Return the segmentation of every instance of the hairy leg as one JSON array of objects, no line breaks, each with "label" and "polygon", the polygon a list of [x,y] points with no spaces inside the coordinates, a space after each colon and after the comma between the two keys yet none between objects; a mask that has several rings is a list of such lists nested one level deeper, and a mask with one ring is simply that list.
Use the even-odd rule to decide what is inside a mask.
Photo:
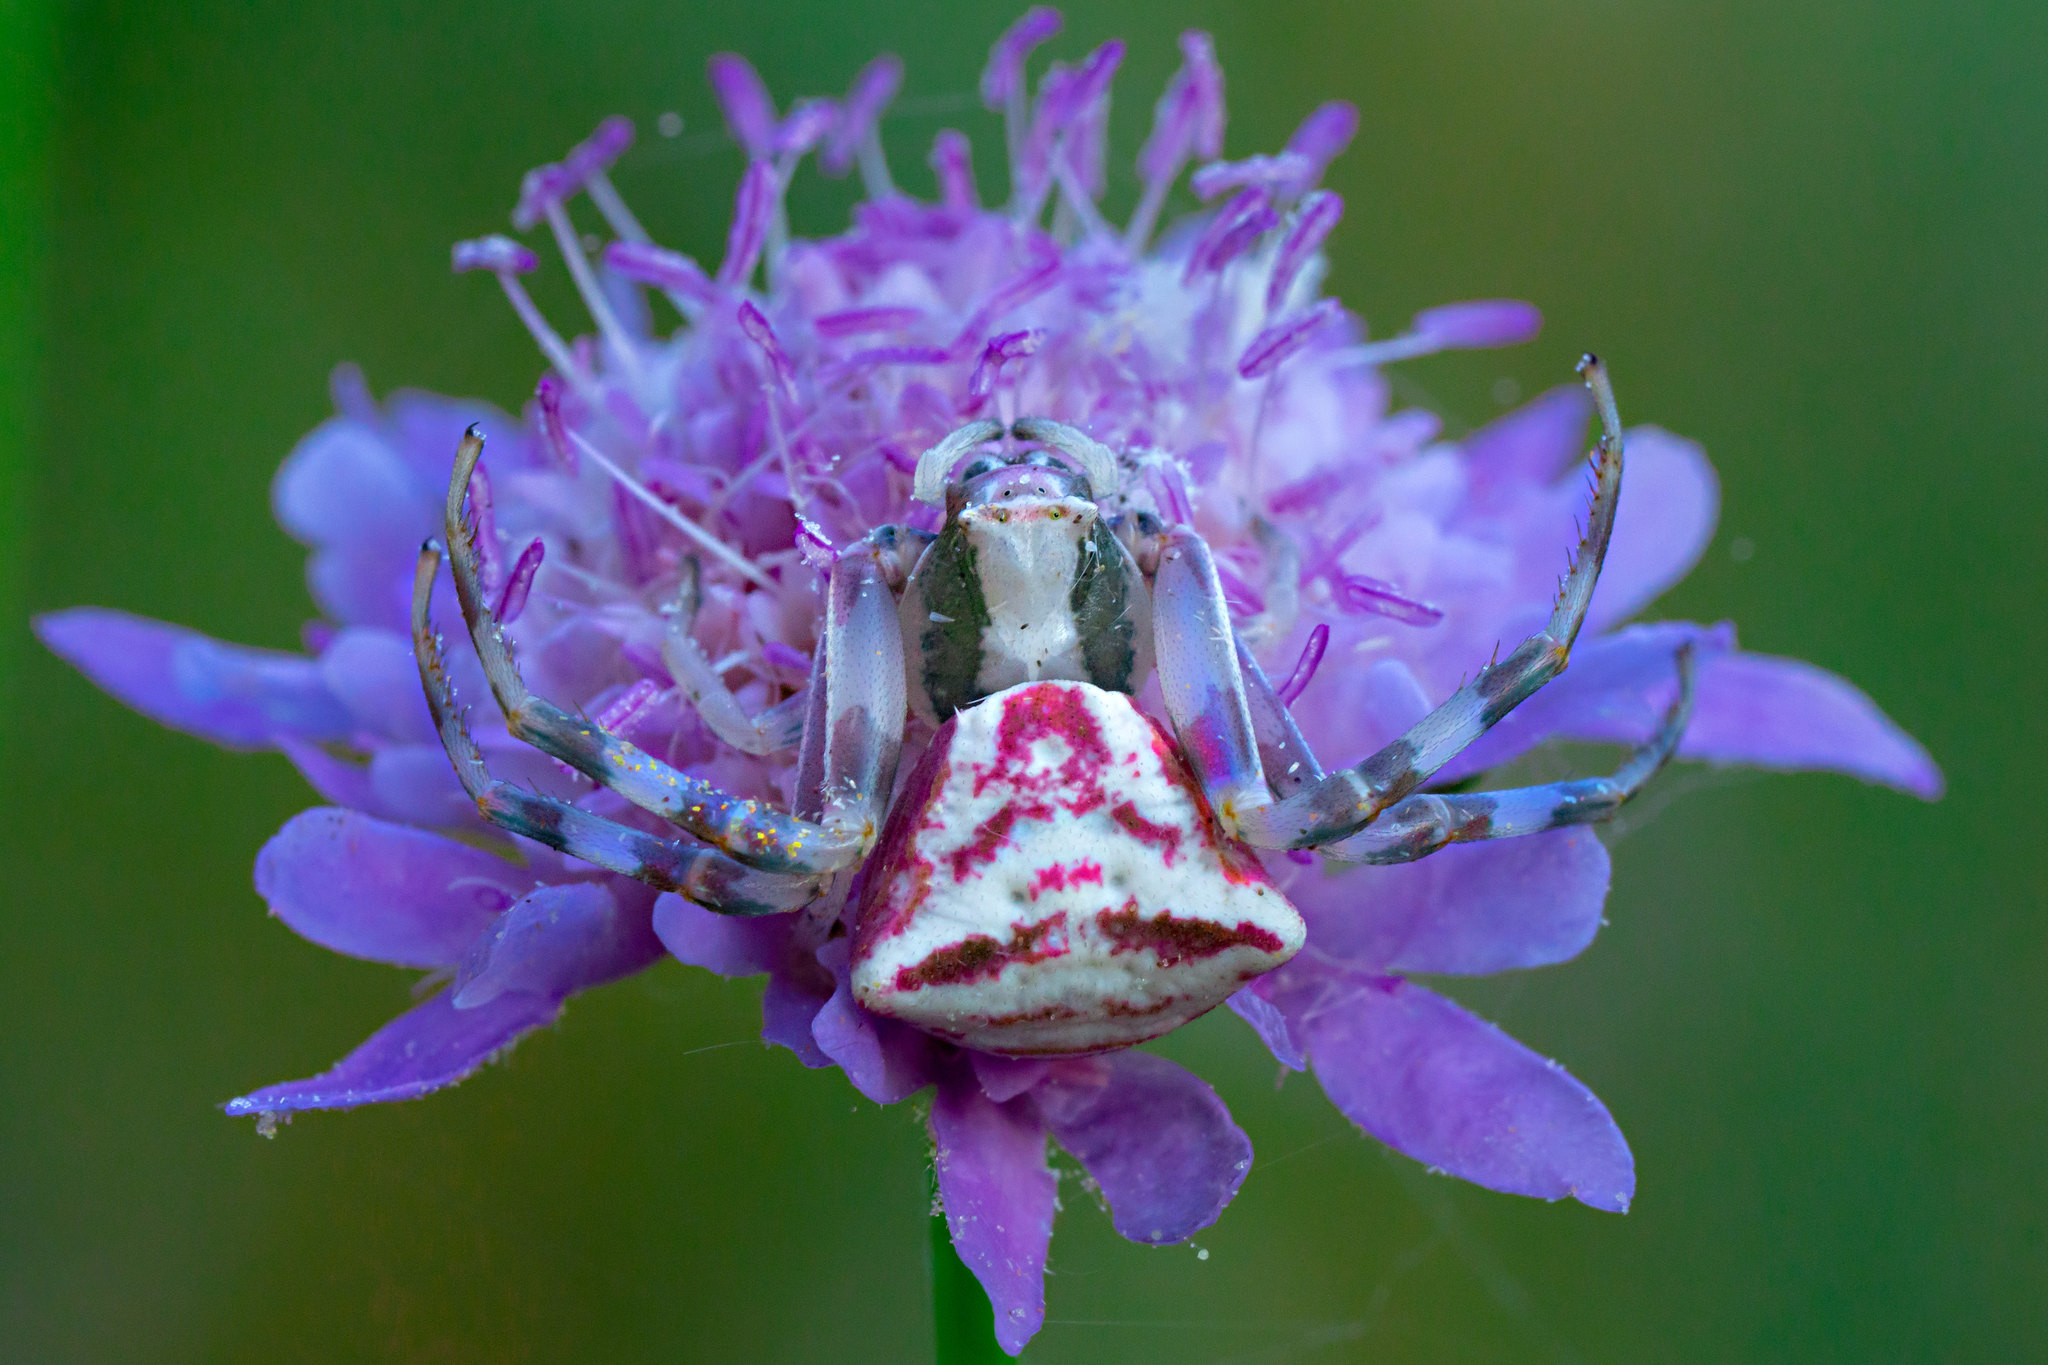
[{"label": "hairy leg", "polygon": [[1390,807],[1372,825],[1342,840],[1323,845],[1318,852],[1340,860],[1378,864],[1414,861],[1453,843],[1514,837],[1566,826],[1609,820],[1670,759],[1682,736],[1692,710],[1695,663],[1690,643],[1676,651],[1679,691],[1657,732],[1631,754],[1614,775],[1491,792],[1412,795]]},{"label": "hairy leg", "polygon": [[595,865],[680,894],[705,907],[724,914],[757,915],[797,909],[817,897],[820,879],[755,870],[709,849],[686,846],[601,817],[563,801],[529,792],[493,778],[465,724],[446,668],[440,640],[429,621],[428,607],[441,556],[431,541],[422,550],[416,574],[412,628],[422,683],[438,731],[459,779],[486,819],[497,825]]},{"label": "hairy leg", "polygon": [[1505,657],[1489,665],[1403,735],[1355,766],[1335,773],[1279,802],[1241,813],[1237,824],[1244,838],[1262,848],[1306,848],[1322,846],[1350,836],[1411,793],[1443,765],[1565,668],[1570,650],[1586,614],[1612,530],[1623,467],[1622,432],[1610,385],[1597,359],[1587,355],[1580,368],[1594,394],[1604,428],[1593,457],[1593,495],[1587,525],[1570,570],[1562,580],[1549,622]]}]

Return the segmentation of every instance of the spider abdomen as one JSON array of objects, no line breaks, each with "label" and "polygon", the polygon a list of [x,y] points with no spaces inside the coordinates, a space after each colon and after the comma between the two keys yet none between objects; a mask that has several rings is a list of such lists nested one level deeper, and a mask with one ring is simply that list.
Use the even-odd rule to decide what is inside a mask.
[{"label": "spider abdomen", "polygon": [[855,994],[868,1009],[969,1047],[1017,1056],[1097,1052],[1159,1036],[1212,1008],[1249,980],[1287,961],[1304,941],[1304,926],[1249,850],[1224,835],[1171,741],[1126,695],[1072,680],[1014,686],[960,712],[943,726],[899,798],[870,864],[857,917],[852,967]]}]

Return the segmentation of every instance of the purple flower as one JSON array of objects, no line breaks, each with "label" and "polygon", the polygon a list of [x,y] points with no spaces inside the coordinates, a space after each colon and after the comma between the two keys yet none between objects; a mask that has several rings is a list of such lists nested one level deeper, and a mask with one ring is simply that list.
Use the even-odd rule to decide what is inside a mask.
[{"label": "purple flower", "polygon": [[[728,976],[766,975],[763,1035],[886,1104],[929,1090],[938,1184],[956,1247],[990,1294],[1001,1345],[1015,1354],[1039,1327],[1056,1182],[1044,1159],[1049,1136],[1087,1169],[1121,1234],[1144,1243],[1177,1242],[1217,1219],[1249,1171],[1252,1145],[1201,1079],[1147,1052],[1029,1062],[961,1050],[862,1009],[848,984],[845,883],[804,912],[731,919],[497,831],[481,822],[436,739],[405,629],[417,548],[440,527],[450,461],[464,428],[482,423],[490,452],[471,488],[485,581],[536,693],[596,718],[685,772],[787,807],[798,794],[792,756],[743,754],[713,738],[663,648],[674,612],[747,715],[800,694],[821,614],[821,565],[879,523],[933,524],[910,496],[915,457],[969,415],[1068,421],[1125,455],[1127,506],[1193,524],[1213,548],[1239,623],[1322,756],[1350,762],[1398,734],[1494,652],[1543,620],[1583,497],[1584,392],[1562,387],[1455,443],[1425,410],[1395,410],[1380,366],[1433,351],[1525,340],[1540,322],[1528,304],[1492,300],[1433,308],[1385,339],[1317,290],[1341,201],[1314,186],[1357,127],[1349,105],[1323,105],[1279,154],[1220,163],[1224,87],[1208,36],[1191,32],[1139,162],[1144,198],[1132,222],[1113,228],[1097,203],[1114,43],[1028,87],[1026,57],[1060,29],[1056,13],[1034,9],[995,45],[982,91],[1006,119],[1012,202],[980,205],[964,136],[938,135],[936,203],[897,192],[875,130],[902,77],[893,58],[866,67],[843,104],[798,100],[785,117],[742,58],[713,58],[714,89],[748,158],[724,261],[711,270],[652,242],[605,178],[632,131],[616,119],[522,187],[517,222],[548,226],[591,319],[590,334],[565,339],[522,288],[535,253],[501,236],[458,245],[453,264],[496,276],[551,368],[522,416],[406,391],[376,403],[351,369],[336,374],[336,414],[290,452],[274,485],[278,520],[310,548],[308,654],[283,656],[94,607],[40,618],[43,641],[118,698],[167,724],[224,745],[282,751],[328,804],[297,815],[257,856],[256,885],[276,916],[332,950],[439,974],[448,984],[320,1075],[254,1090],[227,1107],[260,1119],[416,1096],[463,1079],[584,990],[672,956]],[[1582,1084],[1407,974],[1474,975],[1567,961],[1596,933],[1609,881],[1606,849],[1582,829],[1447,850],[1412,866],[1327,869],[1276,855],[1267,864],[1309,925],[1308,947],[1230,1002],[1286,1068],[1311,1070],[1354,1122],[1415,1159],[1492,1188],[1622,1210],[1634,1192],[1633,1160],[1611,1116]],[[1729,626],[1627,623],[1692,567],[1714,529],[1718,485],[1698,446],[1650,426],[1632,431],[1617,527],[1573,666],[1443,771],[1455,781],[1552,739],[1642,742],[1669,703],[1674,647],[1690,640],[1699,658],[1696,709],[1680,755],[1705,762],[1835,770],[1932,798],[1942,782],[1929,757],[1851,685],[1803,662],[1742,653]],[[501,777],[643,829],[658,823],[506,735],[473,656],[450,659],[493,768]],[[818,146],[829,171],[859,166],[870,193],[838,236],[792,240],[782,198],[801,159]],[[1152,236],[1169,188],[1194,158],[1204,212]],[[617,238],[592,260],[565,210],[584,194]],[[665,293],[687,325],[664,337],[646,323],[644,289]],[[432,609],[446,629],[458,619],[445,585]]]}]

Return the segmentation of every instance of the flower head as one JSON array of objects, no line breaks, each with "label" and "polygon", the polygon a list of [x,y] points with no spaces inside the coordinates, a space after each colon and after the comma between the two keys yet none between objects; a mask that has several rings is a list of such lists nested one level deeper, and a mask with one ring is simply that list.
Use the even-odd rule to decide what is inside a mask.
[{"label": "flower head", "polygon": [[[1357,130],[1350,105],[1318,107],[1278,153],[1223,161],[1223,78],[1207,34],[1189,33],[1138,160],[1140,202],[1125,225],[1103,218],[1106,114],[1121,44],[1025,74],[1060,18],[1031,10],[996,43],[980,88],[1004,122],[1009,198],[985,204],[964,135],[937,136],[932,201],[899,191],[877,132],[903,71],[886,56],[859,72],[845,98],[777,105],[742,57],[714,57],[710,80],[747,159],[722,260],[706,266],[652,241],[607,178],[633,131],[616,118],[520,186],[513,226],[547,230],[590,315],[584,335],[559,333],[523,288],[539,256],[502,235],[457,245],[454,268],[494,275],[549,365],[524,415],[404,391],[378,403],[349,369],[336,375],[336,415],[291,451],[274,486],[278,520],[310,548],[309,585],[320,612],[301,656],[246,649],[108,610],[68,610],[37,623],[47,644],[145,714],[223,745],[281,750],[329,804],[295,816],[257,857],[257,889],[295,931],[336,951],[442,974],[448,984],[323,1073],[231,1100],[229,1112],[264,1117],[412,1097],[462,1079],[585,990],[668,956],[728,975],[766,975],[763,1036],[886,1104],[929,1090],[938,1182],[955,1242],[992,1297],[1000,1341],[1014,1353],[1038,1329],[1056,1185],[1044,1159],[1048,1134],[1087,1169],[1127,1238],[1177,1242],[1215,1220],[1249,1171],[1252,1146],[1204,1081],[1146,1052],[1029,1062],[954,1048],[863,1010],[849,993],[844,885],[811,911],[735,920],[490,829],[455,780],[424,703],[406,626],[416,548],[439,528],[451,456],[465,427],[483,424],[490,454],[470,485],[485,587],[520,651],[532,688],[692,774],[787,807],[798,794],[792,756],[722,743],[691,702],[693,669],[709,670],[764,737],[785,724],[817,645],[822,566],[878,524],[934,525],[937,511],[911,499],[916,454],[971,418],[1035,415],[1076,425],[1123,454],[1126,505],[1196,527],[1213,548],[1242,635],[1265,659],[1313,746],[1348,763],[1397,735],[1495,650],[1541,623],[1583,494],[1574,469],[1590,412],[1582,391],[1558,388],[1461,441],[1444,441],[1434,414],[1394,407],[1380,367],[1442,349],[1511,344],[1535,334],[1536,310],[1507,300],[1434,307],[1385,337],[1320,292],[1324,247],[1344,208],[1320,178]],[[1493,1188],[1623,1210],[1635,1187],[1630,1153],[1609,1114],[1577,1080],[1409,976],[1479,974],[1560,962],[1583,950],[1600,923],[1609,856],[1589,831],[1451,848],[1412,866],[1326,871],[1306,855],[1268,860],[1309,924],[1308,948],[1230,1002],[1288,1069],[1313,1069],[1334,1103],[1363,1128],[1418,1160]],[[1607,564],[1571,668],[1444,770],[1455,781],[1552,739],[1641,742],[1667,705],[1672,649],[1689,639],[1700,657],[1696,710],[1680,754],[1708,762],[1830,768],[1932,797],[1940,778],[1923,752],[1850,685],[1804,663],[1741,653],[1728,626],[1624,624],[1692,566],[1713,530],[1717,484],[1698,447],[1655,428],[1637,428]],[[499,775],[625,823],[657,823],[505,734],[474,659],[455,655],[457,682]],[[829,174],[858,170],[868,190],[846,231],[814,241],[790,236],[783,194],[809,155]],[[1172,192],[1189,166],[1202,211],[1159,229]],[[571,212],[598,214],[613,240],[591,254]],[[655,294],[684,324],[666,335],[651,320]],[[677,612],[702,659],[669,646]]]}]

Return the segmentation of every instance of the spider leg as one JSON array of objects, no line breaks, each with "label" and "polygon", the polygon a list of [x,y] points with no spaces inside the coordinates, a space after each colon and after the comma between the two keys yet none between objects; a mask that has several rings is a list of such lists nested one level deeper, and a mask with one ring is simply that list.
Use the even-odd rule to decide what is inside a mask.
[{"label": "spider leg", "polygon": [[[815,874],[850,866],[873,842],[879,803],[887,798],[904,715],[901,646],[898,642],[891,661],[876,644],[878,630],[896,631],[893,604],[877,553],[843,555],[833,569],[827,620],[828,671],[846,674],[827,707],[832,739],[825,756],[826,801],[822,823],[798,819],[755,800],[741,799],[679,771],[620,738],[528,692],[483,589],[474,532],[464,513],[465,494],[483,445],[480,429],[471,427],[458,450],[445,515],[453,575],[468,631],[511,732],[648,811],[698,836],[742,863],[764,871]],[[894,709],[890,706],[892,662]]]},{"label": "spider leg", "polygon": [[661,655],[668,670],[707,728],[722,741],[746,754],[762,756],[786,750],[798,744],[808,712],[809,682],[796,694],[752,717],[747,714],[691,634],[700,602],[696,559],[686,558],[677,602],[668,615]]},{"label": "spider leg", "polygon": [[1586,529],[1545,628],[1523,641],[1506,657],[1491,664],[1401,736],[1352,768],[1341,770],[1279,802],[1239,814],[1241,836],[1259,847],[1306,848],[1326,845],[1353,834],[1414,791],[1448,761],[1565,668],[1573,641],[1582,626],[1612,531],[1623,467],[1622,432],[1611,388],[1598,360],[1588,355],[1579,366],[1594,394],[1604,429],[1593,456],[1593,496]]},{"label": "spider leg", "polygon": [[459,779],[486,819],[501,827],[608,870],[634,878],[662,890],[674,891],[711,910],[730,915],[757,915],[794,910],[817,898],[820,879],[753,869],[709,849],[690,847],[604,818],[560,800],[528,792],[492,777],[464,722],[445,663],[440,639],[429,621],[428,606],[440,559],[439,549],[430,541],[422,549],[416,573],[412,628],[422,684],[438,731]]},{"label": "spider leg", "polygon": [[1614,775],[1491,792],[1411,795],[1388,808],[1374,824],[1345,839],[1321,846],[1320,853],[1340,860],[1377,864],[1408,862],[1424,857],[1452,843],[1514,837],[1566,826],[1609,820],[1672,756],[1691,716],[1695,668],[1690,642],[1676,652],[1680,688],[1658,731],[1628,757]]},{"label": "spider leg", "polygon": [[[1237,642],[1214,562],[1206,543],[1193,530],[1177,527],[1160,533],[1153,579],[1155,665],[1174,732],[1210,804],[1228,829],[1237,830],[1245,815],[1272,802]],[[1262,691],[1277,706],[1269,685]]]}]

